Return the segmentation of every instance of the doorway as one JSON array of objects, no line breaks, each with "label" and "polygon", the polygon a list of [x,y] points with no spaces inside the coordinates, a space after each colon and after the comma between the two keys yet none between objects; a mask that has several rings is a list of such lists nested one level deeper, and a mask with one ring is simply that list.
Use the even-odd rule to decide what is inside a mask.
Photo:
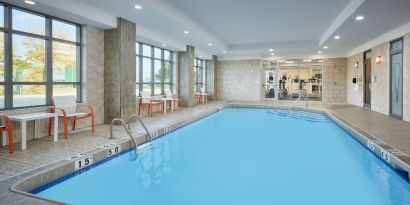
[{"label": "doorway", "polygon": [[403,58],[403,40],[399,39],[391,42],[390,51],[390,112],[391,116],[401,119],[403,115]]},{"label": "doorway", "polygon": [[266,100],[277,100],[278,96],[277,84],[276,84],[278,76],[277,71],[277,62],[275,61],[271,61],[265,60],[267,61],[262,61],[262,67],[264,71],[264,80],[263,84],[264,90],[264,96]]},{"label": "doorway", "polygon": [[371,80],[371,75],[372,77],[371,70],[372,70],[371,65],[371,51],[366,51],[364,54],[364,90],[364,99],[363,106],[366,108],[370,109],[371,107],[371,85],[372,87]]}]

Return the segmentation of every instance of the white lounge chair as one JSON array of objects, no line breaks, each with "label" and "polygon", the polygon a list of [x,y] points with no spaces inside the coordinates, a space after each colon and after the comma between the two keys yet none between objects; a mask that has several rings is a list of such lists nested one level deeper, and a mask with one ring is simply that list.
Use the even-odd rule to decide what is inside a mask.
[{"label": "white lounge chair", "polygon": [[[77,104],[75,96],[54,96],[53,95],[52,100],[53,107],[51,108],[51,112],[57,112],[59,117],[63,117],[64,137],[66,140],[68,136],[68,121],[73,121],[72,128],[72,130],[75,130],[76,122],[78,120],[86,118],[91,118],[91,125],[93,134],[95,132],[94,113],[93,109],[90,105],[84,104]],[[89,112],[78,112],[78,107],[80,106],[84,106],[88,107]],[[52,121],[50,117],[49,130],[49,137],[51,134],[51,127]],[[53,126],[57,126],[59,125],[55,125]]]},{"label": "white lounge chair", "polygon": [[[180,99],[177,97],[173,95],[171,90],[166,90],[165,93],[165,98],[168,99],[172,99],[171,102],[171,107],[172,111],[179,106]],[[166,107],[165,108],[166,110]]]},{"label": "white lounge chair", "polygon": [[161,109],[161,113],[163,111],[163,107],[161,101],[159,101],[155,99],[153,99],[149,92],[140,92],[141,97],[139,98],[139,102],[138,115],[141,115],[141,109],[143,105],[148,105],[148,113],[151,117],[152,115],[152,110],[153,106],[158,105],[160,105]]},{"label": "white lounge chair", "polygon": [[202,101],[202,103],[207,103],[208,99],[208,96],[211,95],[207,93],[203,87],[201,87],[200,90],[200,101]]}]

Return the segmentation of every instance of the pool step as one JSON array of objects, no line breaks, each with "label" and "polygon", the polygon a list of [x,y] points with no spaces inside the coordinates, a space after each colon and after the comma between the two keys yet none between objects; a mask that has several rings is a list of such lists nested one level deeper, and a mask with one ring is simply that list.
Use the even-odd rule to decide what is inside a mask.
[{"label": "pool step", "polygon": [[314,113],[296,110],[289,110],[291,111],[285,110],[277,110],[273,112],[270,113],[275,113],[282,116],[289,117],[297,119],[303,119],[312,122],[323,122],[328,121],[328,118],[322,114],[318,113]]}]

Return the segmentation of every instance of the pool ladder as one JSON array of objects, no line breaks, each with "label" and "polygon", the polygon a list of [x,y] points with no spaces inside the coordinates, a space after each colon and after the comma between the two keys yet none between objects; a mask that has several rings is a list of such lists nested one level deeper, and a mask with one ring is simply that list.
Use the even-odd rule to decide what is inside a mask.
[{"label": "pool ladder", "polygon": [[137,144],[135,140],[132,135],[131,128],[131,120],[135,118],[140,122],[146,132],[148,137],[149,137],[149,142],[152,142],[153,139],[152,136],[145,125],[142,121],[139,116],[135,115],[131,115],[128,119],[127,123],[125,123],[123,119],[119,118],[116,118],[111,121],[110,128],[110,140],[115,139],[113,131],[113,126],[114,126],[116,122],[120,122],[120,123],[122,126],[124,128],[131,139],[133,143],[135,148],[137,148]]}]

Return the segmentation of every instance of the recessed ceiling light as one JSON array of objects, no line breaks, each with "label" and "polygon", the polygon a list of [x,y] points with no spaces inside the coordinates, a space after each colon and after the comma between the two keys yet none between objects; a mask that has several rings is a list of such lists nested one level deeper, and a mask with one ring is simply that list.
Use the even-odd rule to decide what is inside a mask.
[{"label": "recessed ceiling light", "polygon": [[226,52],[228,51],[223,51],[224,54],[228,53]]},{"label": "recessed ceiling light", "polygon": [[134,8],[139,10],[142,9],[142,6],[137,4],[138,5],[133,6],[136,7]]},{"label": "recessed ceiling light", "polygon": [[162,44],[162,47],[166,47],[166,44]]},{"label": "recessed ceiling light", "polygon": [[305,59],[302,61],[307,62],[311,62],[313,60],[311,59]]},{"label": "recessed ceiling light", "polygon": [[273,52],[275,50],[271,48],[270,50],[269,48],[269,52]]},{"label": "recessed ceiling light", "polygon": [[328,47],[326,46],[322,47],[325,49],[328,49]]},{"label": "recessed ceiling light", "polygon": [[364,19],[364,16],[360,16],[362,15],[358,16],[355,18],[357,21],[360,21]]},{"label": "recessed ceiling light", "polygon": [[208,46],[212,46],[212,43],[208,43]]},{"label": "recessed ceiling light", "polygon": [[276,55],[274,53],[270,53],[271,57],[272,56]]},{"label": "recessed ceiling light", "polygon": [[334,39],[340,39],[340,36],[336,35],[335,37],[334,35]]},{"label": "recessed ceiling light", "polygon": [[189,34],[189,32],[190,31],[186,30],[185,29],[184,34]]},{"label": "recessed ceiling light", "polygon": [[36,4],[34,1],[28,0],[23,1],[27,4],[34,5]]},{"label": "recessed ceiling light", "polygon": [[318,54],[322,54],[322,51],[318,51]]}]

